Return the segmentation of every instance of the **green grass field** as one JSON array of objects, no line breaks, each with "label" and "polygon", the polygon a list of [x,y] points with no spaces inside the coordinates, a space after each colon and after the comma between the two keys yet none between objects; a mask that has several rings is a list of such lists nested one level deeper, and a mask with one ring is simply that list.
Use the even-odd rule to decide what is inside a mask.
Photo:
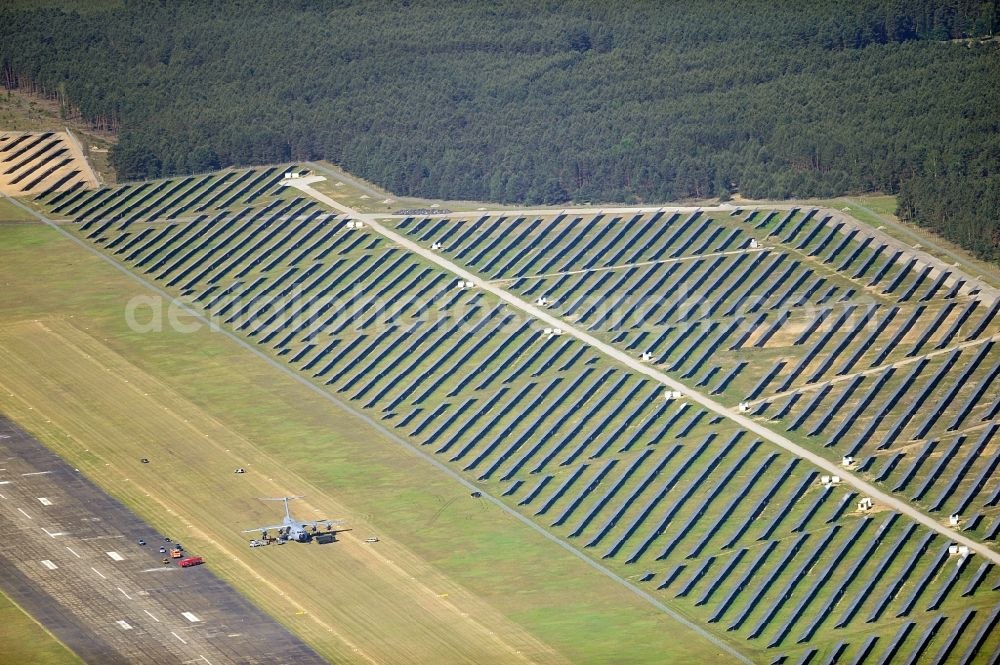
[{"label": "green grass field", "polygon": [[24,612],[5,595],[0,592],[0,643],[2,650],[0,661],[20,665],[77,665],[83,662]]},{"label": "green grass field", "polygon": [[854,198],[862,203],[865,207],[881,215],[891,216],[895,217],[897,204],[896,196],[892,195],[865,195]]},{"label": "green grass field", "polygon": [[[0,296],[0,312],[9,362],[4,382],[16,398],[0,399],[0,407],[158,528],[179,534],[207,555],[214,569],[326,655],[350,660],[350,644],[391,661],[439,659],[443,653],[463,653],[462,660],[493,653],[491,661],[515,660],[518,649],[540,662],[644,663],[725,661],[714,646],[689,632],[635,596],[497,510],[471,500],[460,486],[360,421],[343,413],[222,337],[211,332],[142,334],[130,332],[123,317],[126,300],[146,290],[46,227],[19,225],[0,228],[1,277],[8,286]],[[276,492],[305,493],[309,498],[303,506],[344,517],[355,530],[330,554],[329,571],[302,588],[295,563],[324,566],[310,548],[283,548],[278,553],[247,550],[237,528],[267,519],[267,511],[252,498]],[[232,483],[231,467],[244,465],[254,485],[235,489],[215,505],[219,482]],[[421,585],[385,585],[385,575],[408,579],[415,571]],[[384,549],[368,550],[361,540],[373,531],[383,539]],[[152,457],[160,466],[144,478],[138,457]],[[385,641],[386,628],[396,625],[408,642]],[[404,607],[416,602],[424,609],[418,621]],[[95,365],[75,357],[81,348],[100,361]],[[330,597],[310,591],[330,588]],[[492,631],[500,641],[482,641]]]},{"label": "green grass field", "polygon": [[0,223],[9,222],[16,222],[37,221],[32,215],[10,201],[6,198],[0,197]]}]

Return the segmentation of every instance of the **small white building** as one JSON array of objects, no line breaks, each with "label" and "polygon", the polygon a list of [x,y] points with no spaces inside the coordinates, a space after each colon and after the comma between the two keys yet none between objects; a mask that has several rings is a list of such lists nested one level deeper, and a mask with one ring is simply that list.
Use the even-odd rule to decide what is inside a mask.
[{"label": "small white building", "polygon": [[873,504],[872,500],[868,497],[863,497],[858,503],[858,512],[868,512],[873,508]]},{"label": "small white building", "polygon": [[849,467],[853,465],[856,459],[852,456],[843,456],[841,464],[844,467]]},{"label": "small white building", "polygon": [[536,299],[535,304],[536,305],[540,307],[544,307],[548,305],[548,300],[543,296]]},{"label": "small white building", "polygon": [[641,355],[640,358],[642,361],[647,362],[652,360],[652,353],[648,351],[644,351]]},{"label": "small white building", "polygon": [[949,522],[950,526],[955,527],[959,526],[960,519],[958,514],[952,514],[949,518]]},{"label": "small white building", "polygon": [[755,239],[751,239],[749,244],[749,248],[752,249],[756,249],[760,247],[759,242]]},{"label": "small white building", "polygon": [[431,250],[436,251],[438,251],[442,249],[442,244],[439,242],[434,242],[431,246]]}]

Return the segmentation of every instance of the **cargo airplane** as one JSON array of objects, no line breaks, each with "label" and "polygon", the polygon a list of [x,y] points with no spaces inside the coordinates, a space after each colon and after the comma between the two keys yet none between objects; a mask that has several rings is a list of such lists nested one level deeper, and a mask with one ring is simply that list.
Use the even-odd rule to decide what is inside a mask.
[{"label": "cargo airplane", "polygon": [[268,531],[277,529],[277,542],[282,543],[287,541],[308,542],[317,534],[318,529],[321,525],[326,527],[326,531],[323,535],[334,535],[332,525],[341,523],[341,520],[325,520],[308,521],[296,520],[291,516],[288,504],[291,500],[303,498],[302,496],[270,498],[261,498],[262,501],[281,501],[284,505],[285,515],[282,523],[278,525],[263,526],[242,531],[244,533],[261,532],[261,539],[268,542]]}]

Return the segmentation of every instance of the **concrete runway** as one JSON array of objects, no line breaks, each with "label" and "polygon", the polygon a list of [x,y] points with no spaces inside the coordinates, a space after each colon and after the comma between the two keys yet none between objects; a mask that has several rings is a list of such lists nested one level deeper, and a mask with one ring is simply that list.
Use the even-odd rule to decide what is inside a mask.
[{"label": "concrete runway", "polygon": [[[181,570],[175,563],[163,566],[159,546],[171,546],[147,525],[5,417],[0,418],[0,588],[89,664],[141,663],[223,663],[312,665],[325,662],[308,646],[254,606],[210,571],[210,564]],[[140,537],[148,544],[139,546]]]}]

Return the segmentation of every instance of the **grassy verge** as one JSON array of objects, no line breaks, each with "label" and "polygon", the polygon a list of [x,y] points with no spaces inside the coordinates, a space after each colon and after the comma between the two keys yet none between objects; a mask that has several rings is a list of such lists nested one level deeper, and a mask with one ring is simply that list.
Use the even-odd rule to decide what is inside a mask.
[{"label": "grassy verge", "polygon": [[871,195],[861,195],[854,198],[867,208],[881,215],[893,217],[894,219],[897,205],[897,200],[895,195],[885,195],[873,194]]},{"label": "grassy verge", "polygon": [[895,197],[884,195],[866,195],[811,202],[817,205],[823,205],[841,210],[858,220],[867,224],[904,243],[917,246],[923,251],[936,258],[951,264],[957,263],[973,277],[979,277],[992,287],[1000,286],[1000,269],[995,265],[976,258],[962,248],[943,237],[925,228],[899,220],[895,215]]},{"label": "grassy verge", "polygon": [[[361,179],[326,161],[315,162],[320,168],[316,170],[316,174],[326,176],[329,180],[312,185],[319,191],[360,212],[390,214],[401,209],[435,209],[448,210],[458,213],[472,213],[483,210],[501,210],[525,206],[521,204],[503,204],[492,202],[457,200],[429,199],[414,197],[400,196],[387,192],[378,185]],[[531,208],[542,208],[547,206],[536,205]],[[566,206],[552,206],[556,210]]]},{"label": "grassy verge", "polygon": [[11,222],[34,222],[38,221],[32,215],[5,198],[0,197],[0,223]]},{"label": "grassy verge", "polygon": [[0,642],[3,646],[2,662],[22,665],[81,665],[82,661],[49,633],[4,594],[0,593]]}]

